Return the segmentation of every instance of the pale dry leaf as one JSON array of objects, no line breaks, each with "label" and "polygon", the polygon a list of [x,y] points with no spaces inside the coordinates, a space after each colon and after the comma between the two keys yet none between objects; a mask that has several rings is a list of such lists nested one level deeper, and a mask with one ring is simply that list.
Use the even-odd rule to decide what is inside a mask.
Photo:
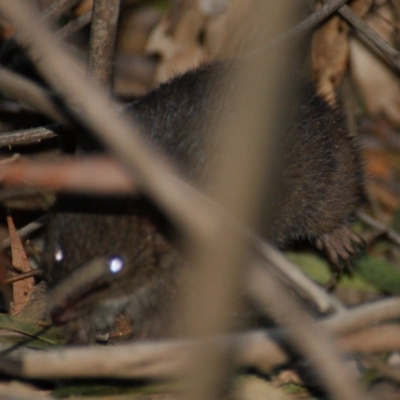
[{"label": "pale dry leaf", "polygon": [[[348,37],[350,29],[347,23],[337,14],[330,18],[318,29],[314,33],[312,41],[311,53],[313,78],[316,83],[317,91],[331,104],[336,104],[336,89],[340,84],[347,68],[349,56],[349,41]],[[372,0],[356,0],[351,3],[353,11],[360,16],[364,16],[368,12],[372,5]]]},{"label": "pale dry leaf", "polygon": [[150,35],[146,47],[146,52],[150,54],[158,54],[161,59],[156,73],[155,82],[160,83],[169,79],[178,73],[182,73],[203,63],[217,59],[225,59],[230,57],[237,56],[243,42],[243,36],[250,36],[255,37],[256,33],[246,31],[246,35],[240,27],[258,0],[232,0],[228,2],[211,2],[208,6],[215,6],[214,12],[210,12],[203,2],[199,1],[190,3],[183,7],[178,3],[158,24]]},{"label": "pale dry leaf", "polygon": [[[398,77],[387,65],[355,39],[350,40],[350,59],[352,75],[361,94],[368,112],[374,115],[384,115],[390,119],[395,125],[400,126],[400,85]],[[387,41],[392,43],[395,28],[393,11],[388,4],[379,8],[378,13],[371,14],[365,21]]]},{"label": "pale dry leaf", "polygon": [[338,16],[332,16],[326,23],[316,30],[313,36],[311,53],[312,59],[312,66],[313,80],[315,81],[317,90],[330,104],[336,104],[336,94],[335,90],[340,83],[345,72],[348,60],[348,54],[349,50],[348,43],[348,28],[346,23]]},{"label": "pale dry leaf", "polygon": [[[7,216],[7,221],[11,246],[12,263],[15,269],[22,273],[29,272],[31,269],[24,249],[20,238],[19,237],[12,218],[11,215]],[[26,304],[35,285],[33,276],[13,283],[13,300],[10,306],[10,312],[13,316],[19,314]]]},{"label": "pale dry leaf", "polygon": [[176,21],[176,15],[172,12],[161,19],[149,37],[146,46],[146,52],[150,54],[156,54],[160,56],[161,62],[160,62],[155,75],[155,81],[158,83],[168,80],[175,75],[197,66],[201,63],[206,60],[206,55],[199,39],[203,30],[206,19],[206,15],[200,12],[196,5],[183,10]]}]

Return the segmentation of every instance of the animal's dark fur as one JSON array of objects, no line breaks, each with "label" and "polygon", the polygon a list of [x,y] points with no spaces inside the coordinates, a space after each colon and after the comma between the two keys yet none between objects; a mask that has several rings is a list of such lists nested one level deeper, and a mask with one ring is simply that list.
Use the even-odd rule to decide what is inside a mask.
[{"label": "animal's dark fur", "polygon": [[[80,303],[83,307],[69,324],[74,340],[86,341],[92,333],[109,331],[113,327],[117,314],[124,314],[132,320],[135,335],[158,335],[163,329],[163,317],[167,315],[165,305],[169,303],[177,284],[177,269],[183,263],[163,235],[161,217],[146,199],[110,201],[100,200],[61,201],[60,212],[55,213],[50,223],[48,252],[50,256],[46,273],[51,288],[83,264],[98,255],[121,255],[125,260],[128,269],[111,284],[92,294]],[[353,250],[352,241],[358,241],[357,237],[348,227],[348,222],[363,199],[362,176],[357,147],[347,130],[345,115],[341,109],[332,108],[316,95],[311,83],[303,83],[295,94],[295,106],[286,112],[293,116],[287,137],[288,143],[281,176],[282,190],[272,203],[275,217],[270,224],[267,235],[277,246],[283,246],[301,238],[316,239],[319,247],[326,249],[332,260],[338,263],[338,256],[345,259]],[[212,160],[205,158],[205,149],[213,146],[218,140],[209,125],[217,118],[226,99],[218,89],[219,78],[227,71],[225,66],[211,65],[187,73],[163,85],[146,96],[126,106],[126,110],[142,123],[151,141],[174,160],[189,179],[196,181],[207,175]],[[56,263],[51,256],[59,244],[64,252],[64,261]],[[66,203],[71,212],[61,212]]]}]

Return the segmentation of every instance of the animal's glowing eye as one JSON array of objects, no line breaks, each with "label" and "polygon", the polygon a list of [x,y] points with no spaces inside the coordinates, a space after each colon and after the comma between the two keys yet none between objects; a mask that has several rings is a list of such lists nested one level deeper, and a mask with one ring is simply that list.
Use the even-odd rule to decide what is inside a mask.
[{"label": "animal's glowing eye", "polygon": [[124,267],[124,263],[123,259],[119,256],[113,256],[109,258],[108,263],[109,271],[113,274],[118,274]]},{"label": "animal's glowing eye", "polygon": [[64,253],[61,247],[62,246],[57,245],[54,252],[54,259],[56,262],[60,262],[64,260]]}]

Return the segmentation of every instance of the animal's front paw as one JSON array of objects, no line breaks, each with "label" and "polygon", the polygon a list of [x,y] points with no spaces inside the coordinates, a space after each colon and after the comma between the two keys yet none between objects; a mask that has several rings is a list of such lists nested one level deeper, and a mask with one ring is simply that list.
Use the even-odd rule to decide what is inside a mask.
[{"label": "animal's front paw", "polygon": [[344,271],[351,271],[350,260],[360,252],[365,246],[364,240],[347,225],[343,225],[330,232],[321,235],[316,239],[315,244],[317,248],[325,253],[331,262],[334,268],[341,272]]}]

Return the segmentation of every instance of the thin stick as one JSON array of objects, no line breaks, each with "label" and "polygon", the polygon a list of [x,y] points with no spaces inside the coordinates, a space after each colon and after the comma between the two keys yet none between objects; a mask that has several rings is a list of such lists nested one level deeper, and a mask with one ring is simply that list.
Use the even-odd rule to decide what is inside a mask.
[{"label": "thin stick", "polygon": [[363,39],[364,43],[368,45],[371,49],[376,50],[381,54],[388,63],[398,71],[400,71],[400,52],[395,49],[369,26],[358,15],[353,12],[351,8],[344,4],[338,11],[341,17],[347,21],[351,25],[356,28],[355,33]]},{"label": "thin stick", "polygon": [[281,45],[285,41],[292,39],[315,27],[316,26],[348,2],[350,0],[332,0],[323,5],[320,9],[314,12],[309,16],[295,26],[284,33],[280,35],[274,40],[267,44],[268,48]]},{"label": "thin stick", "polygon": [[357,217],[364,223],[376,229],[384,234],[390,240],[398,246],[400,246],[400,234],[399,234],[395,231],[385,224],[373,218],[364,212],[360,211],[357,213]]},{"label": "thin stick", "polygon": [[[256,251],[263,262],[259,265],[265,267],[273,267],[279,277],[303,297],[309,301],[321,313],[326,313],[332,311],[341,313],[346,311],[345,307],[333,296],[328,293],[318,285],[311,280],[295,265],[280,252],[264,240],[255,237],[254,240]],[[260,270],[260,279],[268,279],[269,273],[263,278]]]},{"label": "thin stick", "polygon": [[29,278],[43,274],[42,273],[42,271],[37,269],[36,270],[32,270],[28,272],[24,273],[21,273],[12,277],[8,278],[1,282],[0,280],[0,284],[9,284],[23,280]]},{"label": "thin stick", "polygon": [[93,16],[91,25],[90,46],[89,55],[88,74],[92,77],[108,87],[111,87],[113,74],[113,65],[118,19],[120,7],[120,0],[94,0]]},{"label": "thin stick", "polygon": [[58,136],[55,132],[61,125],[56,124],[42,127],[5,132],[1,133],[0,138],[0,147],[22,145],[27,145],[39,143],[40,141],[53,138]]},{"label": "thin stick", "polygon": [[[104,156],[92,156],[83,158],[71,157],[64,157],[50,163],[42,162],[37,162],[21,161],[0,166],[0,176],[2,184],[17,187],[45,190],[70,191],[88,194],[104,194],[108,195],[121,194],[131,195],[138,191],[138,186],[120,166],[114,159]],[[96,174],[92,173],[96,170]]]},{"label": "thin stick", "polygon": [[[30,235],[30,234],[43,227],[43,226],[47,219],[47,215],[45,215],[28,224],[22,228],[18,230],[17,231],[18,235],[21,239],[26,237]],[[0,250],[3,250],[10,246],[10,239],[11,238],[7,237],[0,244]]]},{"label": "thin stick", "polygon": [[51,100],[50,93],[34,82],[22,76],[4,68],[0,68],[0,91],[7,96],[47,115],[56,121],[64,121],[62,114],[57,109]]},{"label": "thin stick", "polygon": [[45,18],[48,20],[52,21],[57,20],[67,12],[81,0],[54,0],[44,11]]}]

